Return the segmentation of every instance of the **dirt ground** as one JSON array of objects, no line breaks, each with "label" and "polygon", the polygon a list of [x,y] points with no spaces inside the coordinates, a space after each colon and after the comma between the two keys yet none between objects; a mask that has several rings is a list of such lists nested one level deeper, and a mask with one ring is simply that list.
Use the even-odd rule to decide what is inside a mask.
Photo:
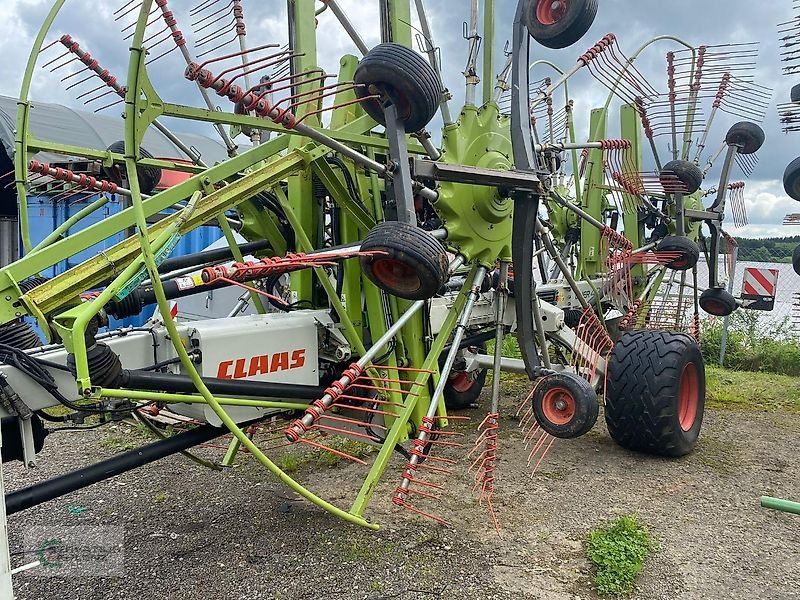
[{"label": "dirt ground", "polygon": [[[380,484],[368,516],[383,527],[375,533],[349,526],[298,499],[258,467],[249,455],[240,455],[237,466],[217,474],[204,471],[183,457],[173,457],[9,518],[14,566],[44,557],[54,564],[15,577],[15,590],[19,600],[72,599],[370,599],[523,599],[584,600],[593,598],[590,566],[582,552],[587,533],[617,515],[637,513],[659,544],[638,579],[636,599],[800,599],[800,518],[760,509],[759,498],[764,493],[800,499],[800,414],[708,411],[698,450],[682,460],[663,460],[621,450],[609,438],[602,424],[581,440],[556,443],[540,471],[531,479],[517,422],[509,418],[502,421],[496,502],[503,537],[498,537],[485,510],[475,504],[464,464],[449,478],[442,503],[435,511],[451,520],[452,528],[438,526],[391,505],[390,499],[403,464],[399,455]],[[60,433],[49,439],[35,472],[6,465],[6,485],[10,491],[115,453],[114,440],[128,434],[123,425],[115,432]],[[316,465],[294,474],[328,498],[346,507],[365,472],[358,464]],[[96,576],[87,576],[91,557],[60,567],[65,552],[55,554],[42,540],[67,544],[82,532],[105,539],[108,550]],[[209,447],[202,454],[218,457],[223,450]],[[506,398],[508,412],[515,399]]]}]

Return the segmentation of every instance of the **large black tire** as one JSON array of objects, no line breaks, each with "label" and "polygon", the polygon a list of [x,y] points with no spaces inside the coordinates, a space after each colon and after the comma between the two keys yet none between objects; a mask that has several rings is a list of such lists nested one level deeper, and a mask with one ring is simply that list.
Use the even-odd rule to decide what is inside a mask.
[{"label": "large black tire", "polygon": [[784,188],[787,194],[793,199],[800,202],[800,156],[791,162],[786,169],[783,178]]},{"label": "large black tire", "polygon": [[408,300],[426,300],[432,298],[446,284],[449,273],[449,260],[444,246],[427,232],[409,224],[395,221],[389,221],[379,224],[370,232],[360,248],[362,252],[373,252],[377,254],[361,257],[362,268],[367,277],[380,288],[393,295]]},{"label": "large black tire", "polygon": [[562,49],[573,45],[583,37],[591,27],[596,17],[598,6],[598,0],[530,0],[525,11],[524,20],[530,34],[537,42],[546,47],[554,49]]},{"label": "large black tire", "polygon": [[418,53],[402,45],[394,43],[383,43],[373,48],[360,62],[355,72],[354,81],[360,86],[356,88],[356,94],[360,99],[379,94],[380,99],[369,99],[362,102],[365,111],[380,124],[386,125],[384,106],[390,103],[396,106],[400,118],[404,120],[406,132],[416,132],[424,128],[434,117],[438,109],[443,93],[442,83],[431,65]]},{"label": "large black tire", "polygon": [[599,414],[599,404],[595,390],[585,379],[566,373],[557,373],[546,376],[537,385],[532,396],[532,406],[538,425],[548,434],[561,439],[572,439],[580,437],[589,432],[595,425]]},{"label": "large black tire", "polygon": [[657,455],[677,457],[687,455],[696,445],[702,425],[705,397],[705,368],[699,345],[692,337],[681,333],[647,331],[625,332],[616,345],[609,364],[605,416],[610,435],[621,446],[628,449]]},{"label": "large black tire", "polygon": [[699,190],[703,181],[703,174],[699,167],[692,162],[680,160],[676,160],[668,163],[664,166],[661,172],[661,181],[667,183],[674,175],[687,189],[687,194],[693,194]]},{"label": "large black tire", "polygon": [[712,288],[705,291],[701,296],[699,300],[700,307],[708,314],[718,317],[727,317],[734,313],[738,308],[738,304],[734,296],[725,290],[717,288]]},{"label": "large black tire", "polygon": [[800,245],[795,248],[793,255],[793,260],[792,264],[795,271],[800,276]]},{"label": "large black tire", "polygon": [[[144,194],[151,194],[155,189],[161,179],[162,174],[161,169],[157,167],[137,166],[137,170],[140,192]],[[126,169],[124,165],[115,165],[109,168],[103,167],[101,170],[102,177],[120,186],[124,186],[123,177],[127,178]],[[108,151],[120,154],[124,154],[125,150],[125,145],[124,141],[119,141],[110,145],[107,149]],[[145,149],[140,147],[140,154],[142,158],[155,158]]]},{"label": "large black tire", "polygon": [[739,154],[747,155],[756,153],[763,145],[765,141],[765,134],[763,130],[759,125],[747,121],[743,121],[732,126],[726,136],[726,143],[730,145],[734,145],[739,147]]},{"label": "large black tire", "polygon": [[681,255],[666,265],[669,268],[678,271],[687,271],[693,269],[698,263],[700,256],[700,248],[695,242],[686,237],[680,236],[669,236],[661,240],[657,248],[657,252],[664,252],[675,253]]},{"label": "large black tire", "polygon": [[799,84],[792,87],[790,95],[791,102],[795,103],[800,102],[800,84]]}]

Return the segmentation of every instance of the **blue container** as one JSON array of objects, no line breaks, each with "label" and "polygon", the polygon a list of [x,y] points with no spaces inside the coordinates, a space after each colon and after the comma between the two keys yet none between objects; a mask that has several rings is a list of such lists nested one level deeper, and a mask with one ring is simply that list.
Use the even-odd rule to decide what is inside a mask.
[{"label": "blue container", "polygon": [[[51,196],[34,196],[28,198],[28,204],[31,240],[34,246],[44,239],[69,218],[96,200],[98,195],[83,196],[77,201],[74,197],[67,201],[53,201]],[[200,252],[224,236],[217,227],[201,227],[182,237],[171,256],[180,256]],[[42,272],[42,276],[51,277],[58,275],[122,241],[124,237],[124,233],[119,233],[86,250],[69,257],[50,268]],[[68,231],[69,235],[86,228],[105,219],[121,210],[122,202],[115,195],[108,204],[85,218]],[[151,317],[156,307],[146,307],[140,315],[122,320],[111,319],[110,328],[128,326],[140,326]]]}]

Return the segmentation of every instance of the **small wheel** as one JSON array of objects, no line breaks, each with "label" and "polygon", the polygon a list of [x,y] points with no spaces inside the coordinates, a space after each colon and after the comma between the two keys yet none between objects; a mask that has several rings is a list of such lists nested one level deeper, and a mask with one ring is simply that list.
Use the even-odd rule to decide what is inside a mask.
[{"label": "small wheel", "polygon": [[693,194],[699,190],[703,181],[703,174],[699,167],[692,162],[680,160],[676,160],[668,163],[664,166],[661,172],[661,177],[662,184],[667,185],[673,176],[687,188],[687,194]]},{"label": "small wheel", "polygon": [[561,49],[573,45],[583,37],[591,27],[596,17],[598,6],[598,0],[529,0],[524,16],[525,23],[531,36],[540,44],[551,49]]},{"label": "small wheel", "polygon": [[793,255],[793,259],[792,263],[795,271],[800,276],[800,246],[795,248]]},{"label": "small wheel", "polygon": [[444,389],[444,394],[445,406],[450,410],[464,410],[469,408],[476,403],[486,383],[487,373],[487,369],[478,369],[471,372],[465,371],[453,371]]},{"label": "small wheel", "polygon": [[678,271],[687,271],[693,269],[698,263],[700,256],[700,248],[695,242],[686,237],[680,236],[669,236],[660,241],[656,252],[675,253],[677,257],[665,265],[669,268]]},{"label": "small wheel", "polygon": [[796,201],[800,201],[800,156],[791,162],[787,167],[784,173],[783,181],[785,190],[790,197]]},{"label": "small wheel", "polygon": [[748,155],[757,152],[763,145],[765,141],[765,134],[763,130],[759,125],[748,121],[744,121],[733,125],[726,136],[726,143],[729,145],[734,145],[739,147],[739,154]]},{"label": "small wheel", "polygon": [[[161,179],[162,173],[160,168],[156,167],[138,166],[137,171],[141,194],[151,194],[158,184]],[[120,186],[124,186],[123,177],[127,178],[126,170],[124,165],[115,165],[109,168],[105,167],[101,168],[101,175],[106,179]],[[125,143],[121,140],[110,145],[107,149],[108,151],[120,154],[124,154],[125,150]],[[140,147],[140,153],[142,158],[155,158],[145,149]]]},{"label": "small wheel", "polygon": [[800,102],[800,84],[799,84],[792,87],[790,95],[791,101],[791,102],[795,103]]},{"label": "small wheel", "polygon": [[738,309],[738,304],[734,296],[725,290],[717,288],[712,288],[705,291],[701,296],[699,300],[700,307],[708,314],[719,317],[725,317],[729,316]]},{"label": "small wheel", "polygon": [[691,336],[681,333],[646,331],[625,332],[615,347],[609,364],[605,416],[610,435],[618,444],[628,449],[659,455],[676,457],[688,454],[695,446],[700,433],[704,413],[705,391],[705,369],[700,347]]},{"label": "small wheel", "polygon": [[535,389],[532,400],[533,408],[538,423],[543,430],[552,436],[563,439],[573,439],[583,436],[591,430],[597,421],[599,410],[597,395],[592,387],[586,380],[570,374],[559,373],[546,376],[540,381]]},{"label": "small wheel", "polygon": [[447,283],[449,266],[448,256],[443,245],[428,233],[409,224],[393,221],[387,221],[376,226],[368,235],[361,247],[362,252],[377,253],[370,256],[362,256],[361,261],[362,269],[369,279],[380,288],[393,295],[408,300],[425,300],[433,297]]},{"label": "small wheel", "polygon": [[373,48],[360,62],[355,72],[356,94],[361,100],[370,96],[378,95],[380,99],[363,100],[362,105],[365,111],[378,123],[386,126],[384,106],[390,103],[396,106],[400,118],[404,121],[406,132],[412,133],[423,129],[434,117],[438,109],[442,96],[442,83],[433,68],[421,55],[402,45],[394,43],[383,43]]}]

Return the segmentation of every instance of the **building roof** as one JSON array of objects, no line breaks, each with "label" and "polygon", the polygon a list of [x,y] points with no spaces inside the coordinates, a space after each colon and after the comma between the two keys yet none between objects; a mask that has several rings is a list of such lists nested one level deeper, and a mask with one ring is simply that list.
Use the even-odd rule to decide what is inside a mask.
[{"label": "building roof", "polygon": [[[107,149],[112,143],[124,139],[123,119],[77,110],[65,106],[31,100],[30,122],[29,126],[32,135],[42,140],[101,150]],[[17,98],[0,95],[0,143],[8,158],[13,158],[17,109]],[[212,165],[227,158],[226,149],[222,142],[197,134],[181,133],[177,136],[187,145],[198,150],[206,164]],[[187,158],[169,139],[152,127],[144,135],[142,146],[154,156],[160,158]],[[35,158],[40,161],[53,163],[64,162],[65,157],[41,152]]]}]

